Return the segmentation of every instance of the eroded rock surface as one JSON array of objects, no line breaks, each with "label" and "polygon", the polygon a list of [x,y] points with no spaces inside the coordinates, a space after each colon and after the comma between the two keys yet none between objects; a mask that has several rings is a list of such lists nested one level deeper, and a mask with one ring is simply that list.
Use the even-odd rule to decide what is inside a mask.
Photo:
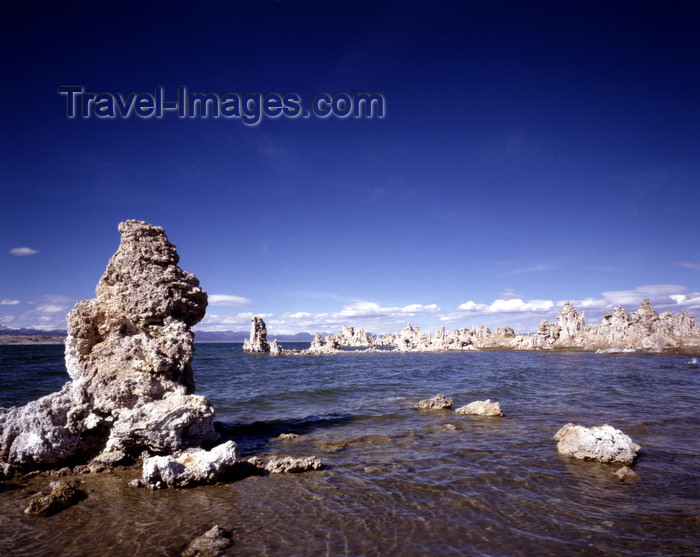
[{"label": "eroded rock surface", "polygon": [[59,480],[49,484],[52,489],[50,494],[37,497],[31,500],[29,506],[24,510],[25,514],[40,516],[49,516],[57,513],[81,500],[86,495],[81,491],[76,489],[74,484],[63,480]]},{"label": "eroded rock surface", "polygon": [[182,557],[215,557],[224,554],[224,551],[233,545],[231,538],[231,533],[216,525],[204,534],[194,539],[182,553]]},{"label": "eroded rock surface", "polygon": [[223,479],[232,472],[238,457],[238,450],[236,444],[232,441],[228,441],[208,451],[202,449],[196,450],[189,450],[177,457],[169,455],[146,458],[143,463],[142,478],[146,486],[153,489],[160,489],[170,487],[187,487],[195,485],[215,482]]},{"label": "eroded rock surface", "polygon": [[554,440],[558,441],[557,449],[559,453],[583,460],[595,460],[601,462],[617,462],[628,465],[633,463],[641,447],[635,443],[625,434],[609,425],[597,426],[590,428],[570,423],[560,429],[555,435]]},{"label": "eroded rock surface", "polygon": [[298,473],[315,470],[320,470],[323,466],[322,461],[315,456],[295,459],[291,457],[287,457],[275,459],[271,459],[265,466],[265,470],[270,473]]},{"label": "eroded rock surface", "polygon": [[451,409],[454,400],[450,398],[443,394],[438,394],[428,399],[421,400],[416,404],[416,408],[433,410],[436,409]]},{"label": "eroded rock surface", "polygon": [[369,347],[372,343],[372,339],[369,338],[362,327],[356,329],[351,326],[343,326],[340,332],[335,337],[339,346],[352,347]]},{"label": "eroded rock surface", "polygon": [[325,344],[319,332],[315,332],[314,338],[311,343],[309,348],[301,353],[308,354],[333,354],[339,352],[339,344],[337,338],[331,334],[326,336]]},{"label": "eroded rock surface", "polygon": [[501,410],[499,402],[492,402],[488,399],[484,401],[475,401],[464,406],[456,409],[455,412],[462,415],[477,415],[497,417],[501,417],[503,414]]},{"label": "eroded rock surface", "polygon": [[251,330],[249,339],[244,340],[243,350],[249,352],[270,352],[270,345],[267,340],[267,335],[266,326],[261,316],[253,316],[251,326]]},{"label": "eroded rock surface", "polygon": [[66,367],[71,380],[59,391],[20,407],[0,409],[0,457],[5,469],[28,469],[54,466],[62,462],[83,463],[104,451],[138,455],[143,449],[153,453],[168,452],[219,438],[212,425],[213,411],[206,398],[195,395],[191,365],[194,335],[190,329],[205,315],[207,297],[195,276],[180,269],[175,246],[169,242],[162,228],[132,220],[120,223],[121,243],[96,287],[96,298],[78,302],[68,315],[68,335],[65,345]]},{"label": "eroded rock surface", "polygon": [[281,355],[283,352],[283,348],[278,343],[277,339],[276,339],[271,343],[270,344],[270,355],[275,356]]}]

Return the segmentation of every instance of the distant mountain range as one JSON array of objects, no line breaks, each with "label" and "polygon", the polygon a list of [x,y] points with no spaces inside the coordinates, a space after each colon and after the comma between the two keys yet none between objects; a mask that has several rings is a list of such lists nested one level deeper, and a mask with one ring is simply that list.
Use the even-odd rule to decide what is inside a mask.
[{"label": "distant mountain range", "polygon": [[[242,342],[250,336],[249,331],[235,331],[227,330],[225,331],[195,331],[195,342]],[[12,328],[0,325],[0,335],[29,336],[58,337],[63,337],[67,336],[67,330],[47,330],[23,328]],[[272,340],[276,339],[280,342],[310,342],[314,338],[313,334],[303,332],[292,335],[280,335],[268,334],[268,340]],[[321,333],[324,337],[329,333]]]},{"label": "distant mountain range", "polygon": [[[250,331],[234,331],[228,330],[226,331],[195,331],[195,342],[242,342],[250,337]],[[277,335],[268,333],[268,341],[276,339],[280,342],[311,342],[315,335],[303,332],[292,335]]]},{"label": "distant mountain range", "polygon": [[0,325],[0,335],[44,336],[59,337],[64,337],[68,334],[66,330],[47,330],[23,328],[12,328]]}]

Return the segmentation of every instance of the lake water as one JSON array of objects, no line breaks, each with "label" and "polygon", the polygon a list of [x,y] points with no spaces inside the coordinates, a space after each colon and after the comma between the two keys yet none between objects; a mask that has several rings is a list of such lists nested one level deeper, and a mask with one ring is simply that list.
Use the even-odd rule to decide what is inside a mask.
[{"label": "lake water", "polygon": [[[198,344],[193,364],[197,392],[210,398],[225,436],[238,442],[243,456],[319,456],[326,468],[319,472],[251,477],[232,483],[181,490],[150,491],[126,486],[139,470],[79,477],[88,498],[51,518],[28,517],[22,513],[32,495],[47,487],[47,477],[33,478],[0,494],[0,555],[179,555],[190,540],[217,524],[233,531],[232,555],[382,555],[691,555],[700,553],[700,371],[688,365],[690,356],[561,352],[373,353],[275,357],[242,353],[240,344]],[[0,346],[0,406],[17,405],[54,391],[67,380],[61,346]],[[577,461],[558,455],[552,435],[568,421],[588,426],[610,423],[643,447],[635,467],[641,481],[622,484],[611,475],[619,466]],[[415,402],[439,393],[453,397],[456,407],[487,398],[501,402],[504,418],[458,416],[452,411],[418,411]],[[301,435],[291,440],[274,439],[286,431]]]}]

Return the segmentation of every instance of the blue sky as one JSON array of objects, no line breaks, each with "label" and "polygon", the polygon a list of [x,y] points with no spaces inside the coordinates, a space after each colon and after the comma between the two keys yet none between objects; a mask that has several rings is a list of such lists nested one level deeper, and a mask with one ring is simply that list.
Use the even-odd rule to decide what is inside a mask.
[{"label": "blue sky", "polygon": [[[592,323],[618,303],[633,309],[646,296],[660,309],[700,309],[700,4],[692,1],[547,2],[314,2],[262,0],[258,2],[162,3],[121,2],[113,6],[24,4],[9,8],[0,35],[2,65],[0,103],[0,325],[64,328],[66,314],[76,300],[94,297],[94,288],[119,241],[118,222],[135,217],[162,226],[179,251],[182,268],[197,275],[212,301],[199,330],[247,329],[251,314],[263,314],[272,334],[337,330],[345,323],[380,332],[394,331],[409,321],[424,328],[509,325],[528,332],[543,318],[553,319],[564,300],[573,300]],[[65,97],[57,94],[60,85],[82,85],[88,92],[147,93],[160,84],[173,99],[178,85],[200,92],[297,92],[306,103],[318,92],[379,92],[387,100],[384,119],[277,118],[249,127],[235,119],[123,118],[67,119]]]}]

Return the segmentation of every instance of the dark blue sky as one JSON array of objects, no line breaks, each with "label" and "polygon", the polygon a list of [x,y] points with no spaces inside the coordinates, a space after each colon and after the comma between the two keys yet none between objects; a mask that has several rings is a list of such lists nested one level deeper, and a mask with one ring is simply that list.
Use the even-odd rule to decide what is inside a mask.
[{"label": "dark blue sky", "polygon": [[[89,297],[118,241],[117,223],[132,217],[163,226],[181,254],[181,267],[196,274],[214,299],[202,328],[245,328],[251,313],[265,314],[271,331],[332,330],[341,322],[389,331],[410,320],[427,328],[509,324],[531,330],[540,318],[553,318],[562,300],[573,299],[593,318],[616,302],[632,306],[648,295],[659,308],[700,309],[700,141],[700,5],[696,2],[300,2],[145,3],[123,2],[105,8],[89,3],[66,6],[32,2],[10,8],[1,24],[0,168],[3,172],[0,222],[0,324],[58,326],[75,300]],[[60,85],[82,85],[88,92],[147,93],[160,84],[172,99],[179,85],[201,92],[296,92],[308,103],[317,92],[378,92],[385,96],[387,113],[383,119],[265,119],[255,127],[230,119],[179,119],[172,112],[161,119],[68,119]],[[12,255],[19,246],[37,251],[29,255]]]}]

